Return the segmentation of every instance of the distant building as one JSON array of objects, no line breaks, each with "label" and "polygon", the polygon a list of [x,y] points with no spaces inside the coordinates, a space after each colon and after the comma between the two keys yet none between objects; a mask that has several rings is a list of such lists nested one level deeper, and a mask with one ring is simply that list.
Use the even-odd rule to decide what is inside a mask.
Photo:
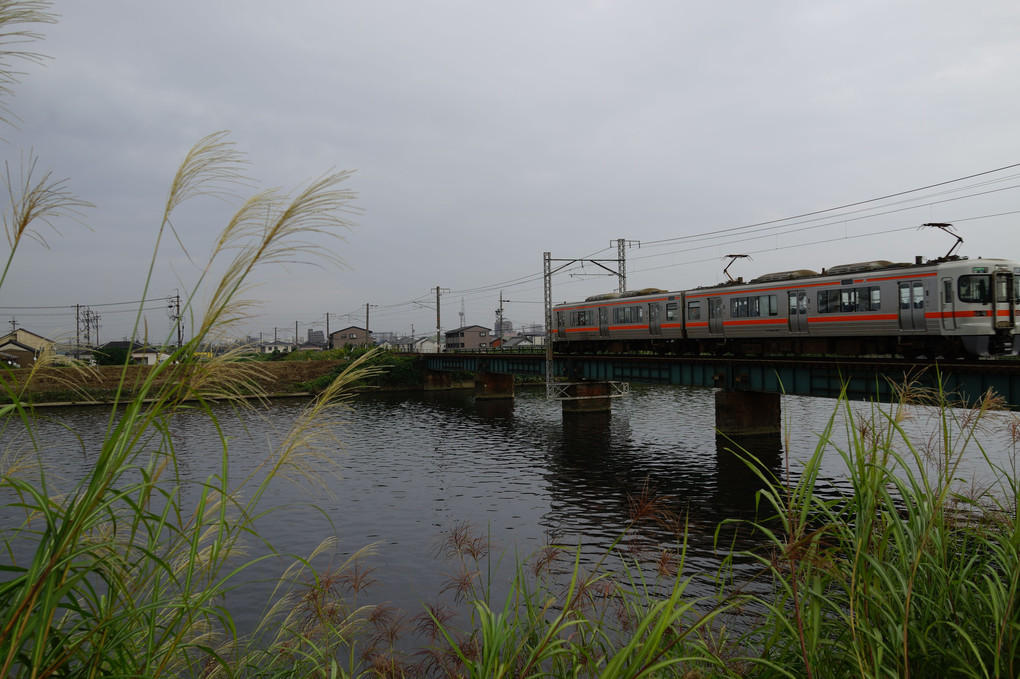
[{"label": "distant building", "polygon": [[417,353],[439,353],[440,349],[434,337],[428,336],[413,340],[410,351]]},{"label": "distant building", "polygon": [[9,365],[20,367],[31,367],[42,352],[54,349],[55,343],[51,340],[27,330],[19,328],[0,337],[0,351],[3,355],[3,361]]},{"label": "distant building", "polygon": [[271,342],[265,342],[259,345],[258,348],[259,353],[270,354],[276,352],[287,353],[293,350],[294,346],[292,343],[280,341],[275,341]]},{"label": "distant building", "polygon": [[318,330],[308,329],[307,334],[307,344],[323,347],[326,345],[326,339],[324,331]]},{"label": "distant building", "polygon": [[518,335],[515,336],[503,338],[497,338],[492,341],[492,348],[508,349],[517,348],[519,349],[532,347],[536,345],[532,342],[531,338]]},{"label": "distant building", "polygon": [[32,347],[21,343],[10,337],[0,341],[0,360],[8,366],[17,368],[24,367],[31,367],[36,359],[37,353]]},{"label": "distant building", "polygon": [[446,350],[472,350],[489,348],[491,341],[491,333],[490,329],[477,325],[472,325],[454,329],[445,333],[446,339]]},{"label": "distant building", "polygon": [[369,346],[374,344],[371,335],[366,329],[355,326],[350,326],[330,333],[329,338],[329,348],[337,348],[345,346]]},{"label": "distant building", "polygon": [[500,319],[498,312],[497,315],[494,332],[497,336],[509,335],[513,333],[514,329],[512,321],[505,319]]},{"label": "distant building", "polygon": [[38,352],[55,347],[55,342],[47,338],[22,328],[18,328],[7,334],[0,336],[0,342],[12,339],[21,344],[32,348]]}]

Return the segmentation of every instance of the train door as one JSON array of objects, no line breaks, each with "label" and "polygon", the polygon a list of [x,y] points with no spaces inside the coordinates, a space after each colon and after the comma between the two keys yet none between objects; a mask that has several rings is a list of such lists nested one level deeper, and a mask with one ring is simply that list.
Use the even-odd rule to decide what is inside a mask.
[{"label": "train door", "polygon": [[723,305],[721,297],[712,297],[708,299],[709,331],[710,335],[723,335],[724,331],[723,316]]},{"label": "train door", "polygon": [[608,307],[599,307],[598,311],[599,333],[600,337],[609,337]]},{"label": "train door", "polygon": [[957,326],[955,311],[955,297],[953,289],[953,280],[949,276],[942,279],[941,302],[941,310],[942,326],[944,330],[955,330]]},{"label": "train door", "polygon": [[652,335],[657,336],[661,335],[661,304],[657,302],[649,303],[649,333]]},{"label": "train door", "polygon": [[798,334],[808,333],[807,308],[807,292],[803,290],[795,291],[792,290],[788,292],[788,303],[789,329],[791,333]]},{"label": "train door", "polygon": [[1012,328],[1015,324],[1015,300],[1012,294],[1013,286],[1013,274],[1004,272],[996,272],[994,276],[992,312],[995,328]]},{"label": "train door", "polygon": [[915,280],[913,281],[903,281],[898,284],[899,300],[899,317],[900,329],[904,331],[925,331],[925,318],[923,281]]}]

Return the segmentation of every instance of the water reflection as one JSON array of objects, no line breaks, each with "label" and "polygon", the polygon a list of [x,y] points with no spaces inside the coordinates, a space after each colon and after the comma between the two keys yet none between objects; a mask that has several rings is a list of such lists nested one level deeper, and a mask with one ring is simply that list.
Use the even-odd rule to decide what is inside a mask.
[{"label": "water reflection", "polygon": [[[443,589],[448,568],[435,558],[437,537],[459,521],[470,522],[508,554],[493,572],[499,582],[508,578],[516,555],[527,556],[548,542],[581,547],[586,559],[595,559],[627,530],[633,542],[649,550],[677,545],[676,527],[647,516],[632,525],[634,504],[653,493],[660,516],[671,515],[689,532],[689,569],[713,573],[721,561],[715,531],[722,521],[753,518],[763,481],[747,461],[751,456],[764,474],[784,478],[787,466],[784,442],[779,436],[749,437],[738,444],[715,435],[712,390],[635,385],[628,397],[614,401],[612,414],[562,414],[558,403],[545,401],[544,392],[521,389],[514,400],[475,400],[471,391],[365,395],[334,421],[344,448],[337,451],[341,476],[328,477],[330,494],[309,494],[310,488],[275,482],[266,504],[281,508],[260,519],[259,531],[278,552],[306,555],[326,536],[339,538],[337,561],[370,543],[379,543],[369,565],[377,568],[375,598],[414,611]],[[110,417],[108,408],[70,408],[49,412],[39,421],[42,457],[49,471],[71,479],[80,478],[94,459]],[[232,480],[250,475],[306,404],[301,400],[275,400],[266,410],[238,413],[226,406],[216,409],[229,446],[228,463]],[[221,470],[221,443],[209,421],[195,413],[181,413],[168,426],[182,477],[196,484]],[[832,401],[784,397],[784,416],[799,424],[789,437],[793,479],[796,483],[797,461],[810,455],[832,411]],[[757,548],[756,536],[734,523],[718,534],[725,550]],[[827,454],[819,482],[828,488],[847,490],[840,457]],[[243,617],[257,618],[265,603],[263,592],[238,594]],[[269,583],[285,566],[284,560],[266,560],[253,574]],[[3,448],[19,439],[16,428],[7,428],[0,437]]]},{"label": "water reflection", "polygon": [[764,434],[734,438],[720,434],[716,434],[716,490],[715,503],[721,513],[734,518],[753,518],[756,512],[758,493],[765,488],[762,476],[768,479],[781,479],[783,474],[783,437],[779,432],[772,434]]}]

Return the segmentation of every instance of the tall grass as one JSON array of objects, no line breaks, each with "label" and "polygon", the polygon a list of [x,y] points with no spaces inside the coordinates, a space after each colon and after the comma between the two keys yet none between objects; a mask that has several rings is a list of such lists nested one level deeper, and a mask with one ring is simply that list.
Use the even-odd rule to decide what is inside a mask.
[{"label": "tall grass", "polygon": [[[258,365],[229,354],[204,361],[195,360],[199,349],[249,317],[256,305],[244,296],[258,269],[268,264],[306,260],[339,262],[322,240],[337,239],[349,228],[355,194],[344,186],[350,172],[328,173],[289,194],[276,189],[238,197],[252,184],[242,172],[246,161],[220,132],[199,141],[188,153],[171,181],[161,220],[152,234],[155,242],[148,278],[138,283],[146,291],[169,235],[178,238],[172,219],[182,204],[204,196],[239,200],[239,208],[224,227],[185,304],[184,313],[198,318],[192,337],[174,350],[170,359],[146,372],[123,373],[101,446],[83,450],[87,467],[84,476],[69,487],[56,487],[36,454],[41,444],[34,435],[35,415],[23,396],[34,375],[18,381],[6,366],[0,372],[0,389],[10,402],[0,408],[4,428],[18,421],[31,445],[26,455],[7,451],[0,487],[6,517],[22,517],[0,529],[4,557],[0,565],[0,676],[196,676],[217,671],[233,674],[245,655],[224,597],[260,557],[243,558],[246,543],[259,541],[253,527],[270,486],[283,477],[317,485],[324,481],[312,466],[333,463],[321,451],[336,450],[334,428],[325,426],[325,413],[342,406],[348,385],[365,377],[365,362],[356,362],[327,386],[250,477],[237,479],[228,476],[229,441],[220,437],[221,472],[190,486],[177,467],[172,432],[174,414],[186,410],[199,412],[216,425],[212,402],[235,399],[238,408],[247,407],[239,394],[258,393]],[[47,172],[39,172],[33,158],[19,177],[6,172],[9,205],[3,221],[10,249],[0,280],[2,286],[25,238],[45,243],[40,227],[56,229],[61,220],[80,217],[87,205]],[[36,36],[21,25],[51,21],[46,2],[5,2],[0,5],[0,45]],[[134,334],[146,332],[139,308]],[[0,89],[6,95],[11,71],[6,68]],[[215,282],[205,280],[220,266],[226,272]],[[52,356],[43,355],[32,371],[50,363]],[[7,58],[21,53],[4,52],[0,64],[8,66]],[[315,667],[329,666],[327,653]],[[315,646],[309,642],[303,652],[311,656]],[[68,383],[88,381],[72,374]]]},{"label": "tall grass", "polygon": [[[218,668],[229,672],[238,656],[232,618],[222,602],[253,560],[238,560],[247,541],[258,539],[252,528],[261,511],[260,502],[273,482],[285,477],[306,485],[322,485],[323,477],[313,466],[330,462],[321,451],[336,450],[335,427],[325,425],[325,413],[342,405],[348,386],[372,371],[357,361],[330,383],[250,476],[238,480],[228,477],[228,440],[220,438],[221,472],[189,489],[176,464],[172,426],[174,413],[195,410],[217,423],[211,403],[232,398],[240,409],[248,402],[238,396],[258,392],[258,365],[228,354],[204,361],[195,358],[199,348],[246,318],[254,306],[241,295],[253,273],[261,266],[321,252],[311,240],[347,228],[353,193],[342,186],[350,173],[331,173],[289,195],[273,190],[247,198],[225,228],[206,266],[206,272],[227,255],[226,274],[216,283],[192,338],[177,347],[168,360],[146,372],[124,372],[101,447],[85,451],[88,467],[84,477],[70,488],[54,488],[44,468],[36,464],[33,474],[6,469],[0,487],[11,509],[21,510],[22,524],[2,529],[5,580],[0,588],[0,675],[60,676],[198,674]],[[241,159],[221,133],[202,139],[187,155],[171,184],[162,221],[155,233],[154,266],[162,240],[171,229],[171,214],[186,200],[202,195],[219,195],[242,182]],[[3,418],[17,418],[31,439],[34,419],[12,374],[0,373],[0,387],[12,402],[0,410]],[[7,236],[16,244],[30,230],[30,218],[16,215]],[[205,281],[201,279],[187,299],[187,308],[194,309]]]},{"label": "tall grass", "polygon": [[[988,418],[997,401],[989,396],[972,410],[954,410],[938,395],[934,405],[927,406],[935,434],[920,445],[905,432],[904,419],[909,411],[902,403],[859,415],[846,403],[833,415],[795,485],[763,476],[768,488],[761,496],[774,520],[756,526],[767,538],[768,549],[755,556],[773,584],[771,596],[758,599],[766,614],[749,639],[761,652],[755,660],[755,676],[814,677],[1012,677],[1020,675],[1020,526],[1017,515],[1017,471],[991,459],[975,437],[982,426],[1016,427],[1016,419]],[[815,486],[823,455],[841,458],[853,491],[839,498],[818,493]],[[997,481],[982,488],[968,485],[957,476],[964,456],[983,461]],[[843,435],[835,436],[840,418],[844,423]]]}]

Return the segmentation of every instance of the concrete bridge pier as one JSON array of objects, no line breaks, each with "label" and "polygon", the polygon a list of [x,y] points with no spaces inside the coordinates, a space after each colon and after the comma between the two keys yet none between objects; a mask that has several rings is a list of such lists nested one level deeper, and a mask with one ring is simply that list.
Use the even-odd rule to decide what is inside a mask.
[{"label": "concrete bridge pier", "polygon": [[423,375],[423,389],[426,391],[431,391],[449,389],[453,388],[454,381],[452,372],[439,370],[431,370],[425,369]]},{"label": "concrete bridge pier", "polygon": [[780,394],[763,392],[718,390],[715,395],[716,427],[719,433],[732,437],[780,433],[782,429]]},{"label": "concrete bridge pier", "polygon": [[486,372],[475,373],[474,382],[474,390],[476,399],[513,399],[515,395],[514,388],[514,378],[512,374]]},{"label": "concrete bridge pier", "polygon": [[569,413],[611,413],[611,407],[613,388],[611,382],[601,381],[587,381],[585,382],[576,382],[566,385],[562,399],[562,412],[565,416]]}]

